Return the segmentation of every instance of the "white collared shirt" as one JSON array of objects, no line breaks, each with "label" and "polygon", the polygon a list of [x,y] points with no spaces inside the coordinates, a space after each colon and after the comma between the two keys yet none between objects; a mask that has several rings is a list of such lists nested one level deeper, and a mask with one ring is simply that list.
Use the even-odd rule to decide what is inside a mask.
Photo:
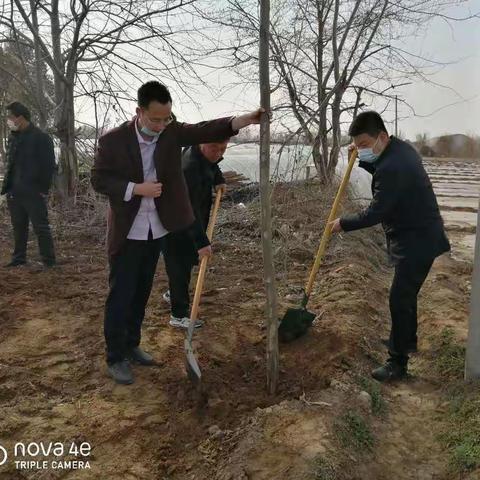
[{"label": "white collared shirt", "polygon": [[[168,234],[168,232],[164,227],[161,222],[155,205],[154,198],[146,197],[142,197],[140,208],[128,234],[127,238],[131,240],[147,240],[149,230],[151,230],[153,239],[158,239]],[[154,153],[157,143],[158,137],[155,137],[150,141],[144,139],[138,130],[137,121],[135,121],[135,129],[140,149],[143,167],[143,171],[144,181],[153,182],[157,181],[157,175],[154,162]],[[128,202],[132,199],[135,183],[129,182],[124,197],[124,201]]]}]

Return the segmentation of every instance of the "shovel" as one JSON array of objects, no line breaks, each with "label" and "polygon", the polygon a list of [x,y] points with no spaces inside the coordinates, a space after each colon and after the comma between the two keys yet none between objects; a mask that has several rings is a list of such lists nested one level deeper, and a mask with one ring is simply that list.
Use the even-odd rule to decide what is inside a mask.
[{"label": "shovel", "polygon": [[[209,257],[203,257],[201,261],[195,291],[190,317],[190,321],[185,341],[186,363],[186,368],[188,376],[192,382],[197,385],[200,385],[201,379],[201,372],[194,350],[192,342],[195,325],[198,315],[198,311]],[[211,216],[207,230],[207,236],[210,242],[212,242],[213,236],[213,231],[222,196],[222,191],[217,191],[215,201]]]},{"label": "shovel", "polygon": [[357,151],[355,148],[350,154],[349,162],[343,178],[338,190],[325,227],[312,269],[307,283],[304,290],[304,293],[300,308],[289,308],[280,323],[279,328],[279,337],[282,342],[289,342],[294,340],[305,334],[308,329],[311,325],[316,315],[306,309],[307,304],[312,291],[314,282],[318,273],[328,242],[331,236],[332,223],[337,217],[337,211],[345,190],[348,184],[351,172],[357,156]]}]

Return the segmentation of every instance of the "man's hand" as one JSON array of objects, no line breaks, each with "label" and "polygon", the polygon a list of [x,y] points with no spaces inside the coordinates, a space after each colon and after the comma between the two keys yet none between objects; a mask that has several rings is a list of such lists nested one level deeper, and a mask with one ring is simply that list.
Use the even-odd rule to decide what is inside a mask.
[{"label": "man's hand", "polygon": [[258,108],[258,109],[250,113],[239,116],[233,118],[232,123],[232,130],[239,130],[252,124],[259,124],[261,119],[262,114],[266,111],[262,108]]},{"label": "man's hand", "polygon": [[343,231],[342,226],[341,228],[340,218],[338,218],[332,222],[331,223],[330,225],[332,225],[331,232],[334,233],[338,233]]},{"label": "man's hand", "polygon": [[223,196],[226,192],[227,187],[226,184],[219,184],[215,186],[215,192],[219,193],[220,192],[221,192]]},{"label": "man's hand", "polygon": [[162,184],[158,182],[146,182],[139,184],[135,184],[132,194],[144,197],[156,198],[161,196],[162,190]]},{"label": "man's hand", "polygon": [[211,245],[209,245],[207,246],[202,248],[198,250],[198,255],[200,259],[200,260],[204,257],[210,257],[212,254],[212,249]]}]

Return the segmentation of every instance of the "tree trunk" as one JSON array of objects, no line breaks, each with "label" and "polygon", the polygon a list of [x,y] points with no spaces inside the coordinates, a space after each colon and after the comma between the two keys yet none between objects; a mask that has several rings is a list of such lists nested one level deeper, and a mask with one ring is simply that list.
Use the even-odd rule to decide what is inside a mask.
[{"label": "tree trunk", "polygon": [[325,181],[327,175],[325,167],[326,167],[326,163],[323,156],[322,151],[320,140],[320,135],[316,135],[314,143],[312,147],[312,156],[315,167],[319,178],[322,183]]},{"label": "tree trunk", "polygon": [[328,162],[327,175],[330,180],[334,176],[338,162],[340,152],[341,144],[341,127],[340,123],[341,109],[341,102],[342,96],[339,94],[335,94],[334,100],[332,103],[332,111],[331,115],[332,129],[332,144],[330,150]]},{"label": "tree trunk", "polygon": [[272,241],[271,208],[270,183],[270,122],[269,118],[270,104],[269,48],[270,0],[261,0],[259,62],[261,105],[267,112],[263,116],[260,127],[260,178],[262,242],[264,266],[264,279],[267,297],[266,311],[267,327],[267,387],[270,394],[274,394],[277,389],[279,369],[278,327],[277,296]]},{"label": "tree trunk", "polygon": [[[6,152],[6,140],[8,137],[8,128],[4,122],[0,127],[0,161],[1,165],[0,171],[3,171],[5,173],[7,165]],[[5,92],[0,100],[0,110],[5,111],[6,104],[5,97]]]},{"label": "tree trunk", "polygon": [[[327,183],[332,179],[329,177],[328,166],[328,154],[329,150],[328,146],[327,125],[327,108],[325,107],[319,111],[318,118],[319,123],[317,133],[315,134],[312,154],[319,178],[322,183]],[[323,101],[323,97],[319,96],[319,101]]]},{"label": "tree trunk", "polygon": [[75,200],[77,180],[78,178],[78,165],[75,144],[74,101],[73,86],[71,87],[66,85],[62,82],[61,88],[59,90],[63,95],[55,100],[58,107],[57,113],[55,121],[56,134],[60,142],[60,152],[58,178],[58,187],[60,195],[63,201],[70,199]]},{"label": "tree trunk", "polygon": [[76,69],[76,64],[70,64],[66,72],[61,49],[61,33],[59,7],[58,9],[59,0],[52,0],[51,9],[51,34],[53,59],[59,72],[65,72],[65,75],[61,75],[57,72],[54,72],[55,78],[55,103],[56,107],[55,124],[56,134],[60,142],[60,151],[58,179],[58,190],[63,201],[71,200],[75,201],[76,189],[78,174],[78,168],[75,144],[74,88],[74,84]]},{"label": "tree trunk", "polygon": [[[39,127],[43,130],[45,130],[47,126],[47,118],[45,106],[45,90],[43,72],[44,64],[42,51],[37,41],[34,45],[35,71],[35,99],[37,104],[39,115]],[[34,0],[30,0],[30,5],[32,17],[32,23],[35,29],[39,30],[37,11],[37,5]]]}]

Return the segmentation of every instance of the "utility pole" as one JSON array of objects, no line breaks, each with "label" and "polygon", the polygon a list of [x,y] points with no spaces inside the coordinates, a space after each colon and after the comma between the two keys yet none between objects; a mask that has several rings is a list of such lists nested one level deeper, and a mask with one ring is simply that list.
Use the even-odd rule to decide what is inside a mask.
[{"label": "utility pole", "polygon": [[466,354],[465,373],[465,381],[480,380],[480,236],[479,232],[480,224],[480,202],[477,217],[477,231],[475,245],[474,262],[473,275],[471,287],[470,312]]},{"label": "utility pole", "polygon": [[395,137],[398,137],[398,95],[395,95]]}]

